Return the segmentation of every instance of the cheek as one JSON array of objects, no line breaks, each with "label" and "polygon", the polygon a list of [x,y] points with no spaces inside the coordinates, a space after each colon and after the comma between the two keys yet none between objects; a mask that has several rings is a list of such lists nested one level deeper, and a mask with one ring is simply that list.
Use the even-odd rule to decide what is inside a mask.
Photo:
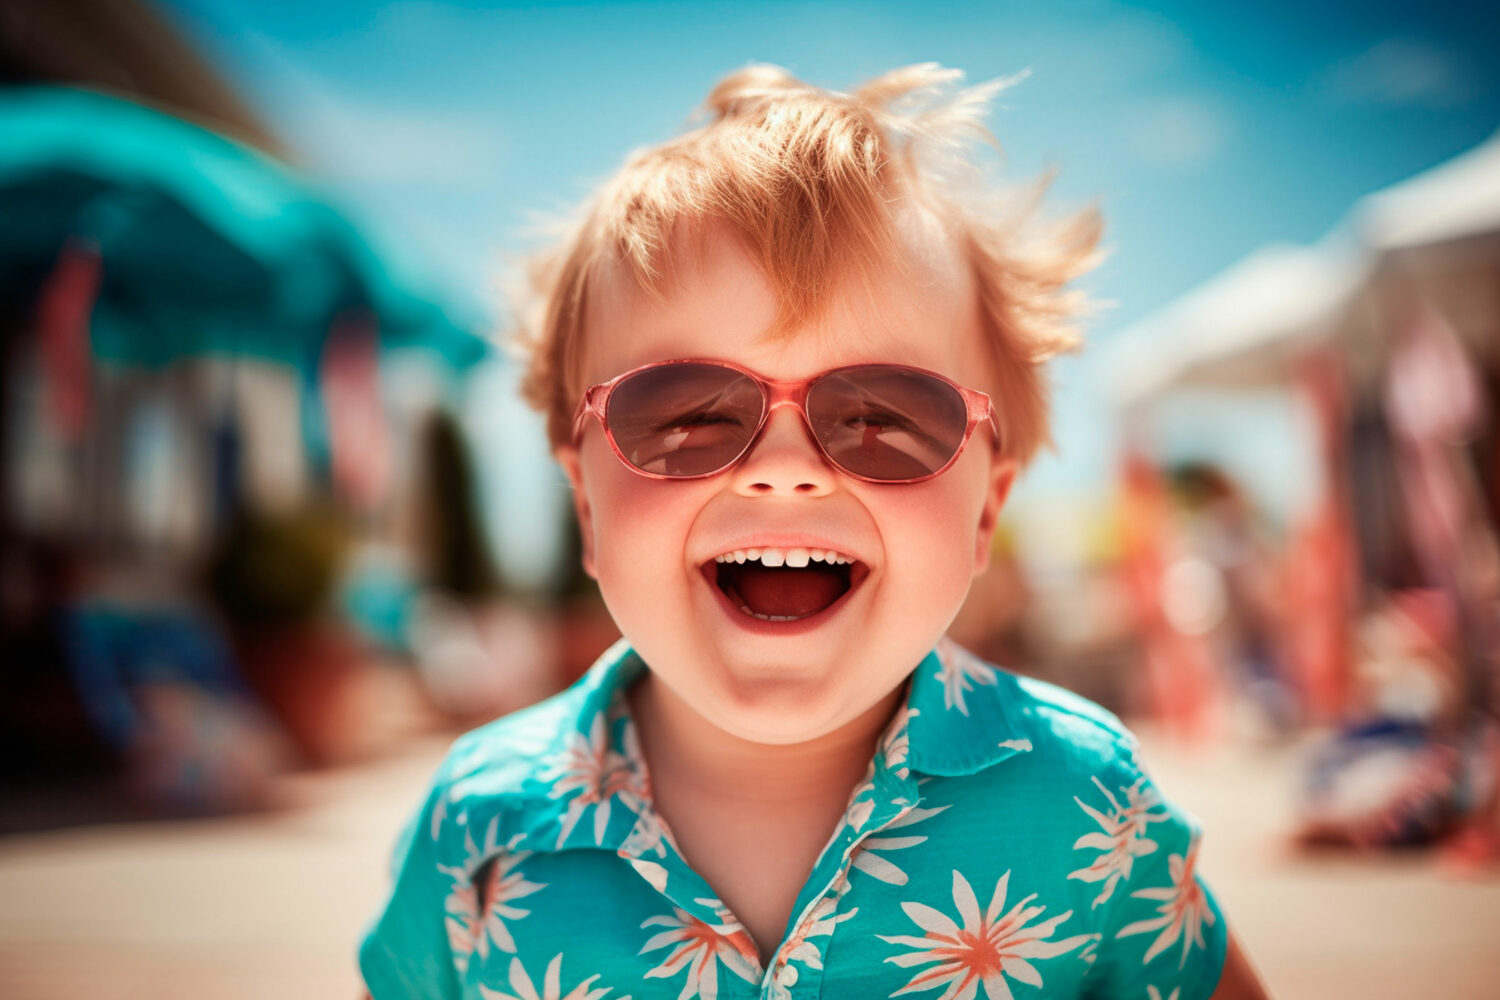
[{"label": "cheek", "polygon": [[599,477],[591,494],[594,512],[595,558],[601,577],[601,587],[629,586],[629,580],[666,572],[680,577],[685,561],[685,542],[693,521],[701,505],[691,484],[658,482],[635,475],[622,468]]},{"label": "cheek", "polygon": [[927,593],[938,602],[961,600],[973,577],[975,539],[983,502],[980,488],[956,476],[944,477],[908,489],[887,508],[890,515],[884,533],[887,549],[893,565],[901,566],[903,580],[912,580],[912,590],[919,594]]}]

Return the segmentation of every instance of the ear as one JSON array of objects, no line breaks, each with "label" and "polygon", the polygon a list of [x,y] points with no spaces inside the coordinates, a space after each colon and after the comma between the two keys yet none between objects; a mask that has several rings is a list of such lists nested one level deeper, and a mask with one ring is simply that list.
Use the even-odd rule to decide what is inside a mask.
[{"label": "ear", "polygon": [[562,468],[570,484],[573,504],[577,519],[582,549],[581,556],[582,567],[589,576],[597,580],[594,552],[595,548],[591,509],[582,478],[580,455],[577,446],[565,445],[554,448],[554,456]]},{"label": "ear", "polygon": [[1019,471],[1019,463],[1016,459],[996,457],[992,462],[986,485],[985,498],[976,530],[974,576],[981,574],[988,566],[992,539],[1000,512]]}]

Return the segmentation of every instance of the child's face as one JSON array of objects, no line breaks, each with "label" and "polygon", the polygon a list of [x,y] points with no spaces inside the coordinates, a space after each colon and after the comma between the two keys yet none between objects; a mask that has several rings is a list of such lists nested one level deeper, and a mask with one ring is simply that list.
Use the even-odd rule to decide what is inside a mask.
[{"label": "child's face", "polygon": [[[614,455],[597,420],[587,422],[580,447],[557,452],[574,488],[587,571],[596,578],[614,620],[664,685],[704,718],[733,735],[763,743],[795,743],[831,732],[862,715],[891,693],[944,633],[986,560],[990,535],[1017,466],[993,450],[990,429],[980,426],[953,467],[933,479],[910,485],[869,484],[845,475],[824,461],[793,407],[775,409],[760,440],[740,464],[714,477],[681,481],[650,479],[631,470]],[[795,379],[853,363],[894,362],[930,369],[975,389],[993,384],[969,271],[934,225],[911,224],[905,236],[907,268],[892,265],[865,284],[852,280],[819,319],[777,344],[763,338],[777,315],[773,289],[729,233],[711,230],[681,260],[664,302],[643,292],[621,267],[594,283],[587,306],[586,376],[590,385],[654,360],[700,358],[733,361],[771,379]],[[858,559],[854,587],[826,612],[798,622],[765,621],[744,613],[714,585],[717,555],[758,545],[831,549]]]}]

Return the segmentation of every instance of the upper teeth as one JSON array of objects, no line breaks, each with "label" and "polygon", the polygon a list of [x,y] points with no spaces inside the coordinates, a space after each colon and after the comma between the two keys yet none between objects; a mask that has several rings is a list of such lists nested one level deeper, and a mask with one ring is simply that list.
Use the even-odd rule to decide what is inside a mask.
[{"label": "upper teeth", "polygon": [[853,562],[853,558],[832,550],[812,549],[799,547],[789,548],[768,548],[739,549],[716,556],[714,560],[718,563],[756,561],[767,567],[786,566],[796,568],[806,567],[812,561],[831,564],[849,564]]}]

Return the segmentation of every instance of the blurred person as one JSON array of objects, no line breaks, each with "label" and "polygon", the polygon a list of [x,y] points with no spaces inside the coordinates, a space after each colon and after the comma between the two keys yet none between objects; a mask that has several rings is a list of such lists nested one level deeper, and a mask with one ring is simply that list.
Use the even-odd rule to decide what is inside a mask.
[{"label": "blurred person", "polygon": [[1239,694],[1245,697],[1259,716],[1257,728],[1276,734],[1288,734],[1298,721],[1295,698],[1285,675],[1280,636],[1286,610],[1279,599],[1274,553],[1249,498],[1238,484],[1218,466],[1205,462],[1188,462],[1173,471],[1176,492],[1188,515],[1186,525],[1192,551],[1216,573],[1224,597],[1217,615],[1203,626],[1221,643],[1221,660]]},{"label": "blurred person", "polygon": [[944,996],[1010,997],[1017,982],[1059,997],[1263,997],[1197,867],[1197,823],[1163,797],[1137,763],[1134,739],[1112,715],[1074,695],[989,665],[943,637],[988,553],[997,518],[1015,477],[1049,438],[1043,361],[1077,343],[1073,320],[1083,301],[1066,285],[1094,261],[1100,221],[1088,211],[1050,229],[978,192],[960,152],[997,84],[957,91],[957,72],[921,65],[891,72],[847,96],[816,89],[771,66],[735,72],[711,92],[707,125],[633,158],[591,201],[581,222],[537,275],[538,324],[529,329],[528,399],[547,413],[553,450],[572,484],[585,565],[624,635],[570,691],[460,738],[397,846],[392,893],[360,947],[361,969],[374,997],[871,997],[945,988]]},{"label": "blurred person", "polygon": [[1120,572],[1140,638],[1145,700],[1153,716],[1180,740],[1203,741],[1216,727],[1220,697],[1215,658],[1203,625],[1211,620],[1222,590],[1203,562],[1185,557],[1185,541],[1174,513],[1167,479],[1140,451],[1129,449],[1122,467],[1121,519],[1122,553]]}]

